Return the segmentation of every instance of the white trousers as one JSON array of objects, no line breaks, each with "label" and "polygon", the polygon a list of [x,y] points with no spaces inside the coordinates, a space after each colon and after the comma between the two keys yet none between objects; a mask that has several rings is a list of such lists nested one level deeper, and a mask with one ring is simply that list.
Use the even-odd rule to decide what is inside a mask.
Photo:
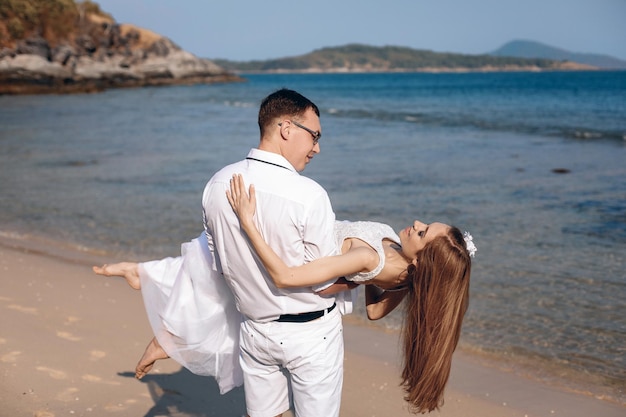
[{"label": "white trousers", "polygon": [[303,323],[275,322],[261,323],[245,320],[241,324],[240,343],[241,352],[240,361],[243,370],[245,395],[248,414],[252,417],[273,417],[288,410],[292,399],[296,417],[328,417],[339,416],[343,378],[344,347],[341,315],[337,308],[319,319]]}]

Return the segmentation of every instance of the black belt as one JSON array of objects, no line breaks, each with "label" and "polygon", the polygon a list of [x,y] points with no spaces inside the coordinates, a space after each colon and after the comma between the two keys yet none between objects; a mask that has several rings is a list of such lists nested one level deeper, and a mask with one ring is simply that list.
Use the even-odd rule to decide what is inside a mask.
[{"label": "black belt", "polygon": [[336,302],[330,307],[322,310],[297,314],[290,314],[280,315],[276,322],[288,322],[299,323],[312,321],[319,318],[332,311],[336,306]]}]

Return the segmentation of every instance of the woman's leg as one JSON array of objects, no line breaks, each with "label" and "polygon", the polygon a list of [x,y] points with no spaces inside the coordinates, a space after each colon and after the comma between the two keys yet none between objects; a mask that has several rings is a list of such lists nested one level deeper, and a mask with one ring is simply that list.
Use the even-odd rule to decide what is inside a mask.
[{"label": "woman's leg", "polygon": [[[97,274],[107,276],[117,276],[125,278],[129,286],[137,290],[141,289],[141,284],[138,267],[138,263],[130,262],[123,262],[114,264],[106,264],[101,267],[95,266],[91,269]],[[150,342],[146,348],[136,367],[136,372],[135,377],[139,379],[143,378],[152,368],[155,362],[160,359],[170,358],[158,342],[155,336]]]}]

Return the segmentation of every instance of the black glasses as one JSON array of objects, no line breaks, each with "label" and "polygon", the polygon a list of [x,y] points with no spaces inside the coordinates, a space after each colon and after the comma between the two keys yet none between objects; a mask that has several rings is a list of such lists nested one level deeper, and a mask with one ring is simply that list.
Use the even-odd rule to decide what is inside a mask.
[{"label": "black glasses", "polygon": [[[321,133],[319,131],[315,131],[304,126],[292,120],[290,120],[291,123],[304,130],[311,134],[313,138],[313,146],[317,145],[321,137]],[[282,122],[277,125],[282,126]]]}]

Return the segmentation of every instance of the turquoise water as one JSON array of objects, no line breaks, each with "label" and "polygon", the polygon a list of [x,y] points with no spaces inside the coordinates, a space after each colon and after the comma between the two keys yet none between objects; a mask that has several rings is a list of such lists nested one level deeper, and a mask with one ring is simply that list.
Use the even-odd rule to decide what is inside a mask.
[{"label": "turquoise water", "polygon": [[[196,236],[201,230],[200,196],[206,180],[223,165],[242,158],[258,141],[256,114],[260,100],[279,87],[295,88],[320,106],[323,131],[320,153],[304,172],[327,188],[338,219],[382,221],[399,230],[415,219],[448,222],[472,233],[479,250],[473,264],[471,301],[462,339],[463,347],[528,365],[546,378],[566,374],[624,401],[626,374],[626,82],[626,72],[547,73],[250,75],[245,83],[236,84],[114,90],[94,95],[0,97],[0,233],[27,239],[46,239],[51,245],[69,247],[115,259],[144,260],[178,254],[180,243]],[[399,312],[376,325],[397,327],[401,321]]]}]

